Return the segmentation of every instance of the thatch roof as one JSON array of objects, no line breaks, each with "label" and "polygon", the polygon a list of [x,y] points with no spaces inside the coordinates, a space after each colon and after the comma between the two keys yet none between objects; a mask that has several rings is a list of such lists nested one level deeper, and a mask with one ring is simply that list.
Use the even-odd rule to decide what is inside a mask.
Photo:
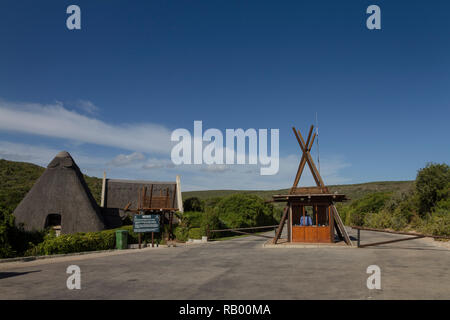
[{"label": "thatch roof", "polygon": [[108,179],[107,178],[106,183],[105,207],[109,209],[115,208],[120,209],[124,209],[130,202],[129,209],[136,209],[138,204],[138,193],[146,186],[149,193],[152,189],[153,196],[162,195],[166,196],[168,190],[168,192],[170,207],[174,204],[174,208],[179,209],[178,205],[176,187],[176,182],[165,182],[155,181],[133,180]]},{"label": "thatch roof", "polygon": [[50,162],[47,168],[18,206],[14,212],[16,224],[23,223],[26,230],[41,230],[45,228],[48,214],[61,214],[61,233],[68,233],[98,231],[106,228],[100,210],[93,197],[86,183],[80,170],[69,153],[63,150]]}]

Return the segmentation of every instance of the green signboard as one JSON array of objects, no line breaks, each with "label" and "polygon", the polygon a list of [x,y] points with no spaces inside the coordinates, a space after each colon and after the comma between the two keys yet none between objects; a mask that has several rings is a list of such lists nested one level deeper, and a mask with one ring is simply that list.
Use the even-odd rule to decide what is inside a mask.
[{"label": "green signboard", "polygon": [[154,232],[160,232],[160,216],[157,214],[151,214],[149,215],[135,215],[133,221],[133,232],[137,233]]}]

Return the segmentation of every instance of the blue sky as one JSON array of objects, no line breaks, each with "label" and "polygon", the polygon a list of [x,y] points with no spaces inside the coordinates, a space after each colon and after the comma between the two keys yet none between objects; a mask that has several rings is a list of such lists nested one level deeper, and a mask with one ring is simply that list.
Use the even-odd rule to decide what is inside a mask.
[{"label": "blue sky", "polygon": [[[289,187],[292,183],[300,157],[300,150],[290,128],[295,125],[305,134],[318,112],[321,171],[326,183],[356,183],[373,181],[414,179],[417,170],[428,162],[448,162],[450,156],[448,120],[450,116],[450,2],[446,1],[169,1],[43,1],[5,0],[0,5],[0,157],[46,165],[60,149],[69,151],[86,174],[100,176],[105,169],[108,177],[171,180],[180,173],[184,190],[207,189],[271,189]],[[211,128],[275,128],[280,130],[280,172],[273,176],[261,176],[254,166],[207,167],[170,165],[170,133],[177,128],[193,129],[193,120],[202,120],[204,129]],[[72,4],[80,5],[82,29],[71,31],[66,28],[66,7]],[[371,3],[381,7],[381,30],[368,30],[366,9]],[[311,177],[307,176],[303,182],[311,185]],[[314,146],[313,159],[318,158]]]}]

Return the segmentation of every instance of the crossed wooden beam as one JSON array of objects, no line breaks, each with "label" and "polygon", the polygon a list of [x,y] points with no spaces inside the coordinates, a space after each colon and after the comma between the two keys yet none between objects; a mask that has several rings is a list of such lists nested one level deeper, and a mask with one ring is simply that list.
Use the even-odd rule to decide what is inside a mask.
[{"label": "crossed wooden beam", "polygon": [[[313,144],[316,137],[316,133],[313,134],[314,125],[311,125],[306,142],[306,144],[300,131],[294,127],[292,127],[297,140],[302,151],[302,156],[293,185],[290,191],[290,194],[295,194],[298,184],[306,163],[307,162],[317,186],[321,189],[322,192],[328,193],[329,191],[325,185],[315,164],[310,153]],[[335,206],[332,205],[335,229],[341,239],[344,239],[348,245],[352,245],[351,241]],[[285,207],[283,213],[280,223],[273,241],[274,244],[276,244],[281,235],[285,223],[288,217],[288,207]]]},{"label": "crossed wooden beam", "polygon": [[293,185],[290,192],[291,194],[295,192],[295,188],[297,187],[302,173],[307,162],[310,169],[314,179],[318,187],[325,188],[326,187],[315,165],[310,153],[313,144],[316,137],[316,133],[312,134],[314,127],[315,126],[311,125],[307,139],[306,144],[303,138],[300,131],[294,127],[292,127],[293,130],[300,147],[303,153],[297,172]]}]

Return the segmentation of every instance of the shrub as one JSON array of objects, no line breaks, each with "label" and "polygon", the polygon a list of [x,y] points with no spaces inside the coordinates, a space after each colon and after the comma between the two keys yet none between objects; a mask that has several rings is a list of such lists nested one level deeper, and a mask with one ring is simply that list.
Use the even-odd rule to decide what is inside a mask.
[{"label": "shrub", "polygon": [[345,206],[345,210],[343,211],[346,217],[346,222],[349,222],[350,225],[363,226],[365,222],[365,218],[366,214],[370,214],[377,213],[385,206],[386,202],[390,199],[391,193],[381,192],[369,194],[360,199],[353,201],[349,206]]},{"label": "shrub", "polygon": [[435,235],[450,236],[450,214],[443,214],[433,213],[430,218],[428,218],[422,229],[423,232]]},{"label": "shrub", "polygon": [[115,240],[115,230],[107,230],[107,231],[84,233],[64,234],[57,237],[52,233],[47,234],[43,242],[31,247],[26,253],[26,255],[41,255],[64,254],[76,252],[91,251],[111,249],[114,248]]},{"label": "shrub", "polygon": [[400,212],[394,212],[394,214],[392,214],[390,221],[390,228],[391,228],[398,231],[406,228],[409,222],[409,216],[406,216]]},{"label": "shrub", "polygon": [[441,164],[429,163],[426,167],[419,170],[416,179],[415,186],[419,201],[419,210],[422,216],[427,213],[431,213],[436,204],[447,197],[448,197],[448,191],[450,184],[450,167],[446,164]]},{"label": "shrub", "polygon": [[201,225],[202,234],[207,235],[211,238],[215,238],[219,236],[217,232],[210,233],[208,234],[208,230],[215,230],[222,229],[223,225],[220,220],[218,214],[211,208],[207,208],[205,213],[204,214]]},{"label": "shrub", "polygon": [[23,230],[23,227],[17,227],[14,223],[14,217],[11,210],[4,207],[5,206],[0,206],[0,258],[8,258],[23,255],[30,245],[36,244],[43,241],[44,237],[45,231],[31,231],[31,232]]},{"label": "shrub", "polygon": [[388,212],[383,210],[377,213],[369,213],[365,215],[363,223],[364,225],[365,226],[373,228],[378,228],[382,229],[389,228],[391,225],[391,221],[392,215]]},{"label": "shrub", "polygon": [[[64,254],[77,252],[92,251],[115,249],[116,230],[124,230],[128,231],[128,244],[138,243],[138,234],[133,232],[132,226],[124,226],[119,228],[95,232],[68,234],[63,234],[57,237],[55,235],[53,231],[46,234],[43,241],[37,244],[30,244],[30,248],[25,253],[26,256],[35,255],[41,255]],[[151,238],[151,234],[146,234],[140,239],[144,242]]]},{"label": "shrub", "polygon": [[6,258],[14,256],[14,251],[11,245],[10,240],[10,235],[11,231],[14,226],[14,222],[12,214],[7,209],[2,206],[0,209],[0,258]]},{"label": "shrub", "polygon": [[179,222],[174,229],[174,234],[176,239],[180,241],[185,241],[188,239],[189,227],[189,218],[185,216],[181,213],[176,213],[177,219],[178,217]]},{"label": "shrub", "polygon": [[192,197],[185,199],[183,202],[183,207],[185,212],[188,211],[196,211],[203,212],[204,210],[204,203],[197,197]]},{"label": "shrub", "polygon": [[279,207],[275,206],[273,208],[273,217],[275,224],[278,224],[280,221],[282,217],[283,213],[283,208],[278,206]]},{"label": "shrub", "polygon": [[224,198],[222,197],[214,197],[205,200],[205,208],[209,207],[212,208],[216,207],[219,202]]},{"label": "shrub", "polygon": [[183,217],[190,228],[191,227],[200,227],[202,223],[202,221],[204,217],[204,212],[189,211],[183,213]]},{"label": "shrub", "polygon": [[349,216],[348,221],[349,219],[349,224],[353,226],[364,226],[365,216],[366,213],[356,211],[354,212],[349,212]]},{"label": "shrub", "polygon": [[192,239],[201,239],[204,234],[203,233],[201,228],[191,228],[189,231],[189,238]]},{"label": "shrub", "polygon": [[349,225],[350,223],[350,221],[348,221],[348,212],[349,206],[345,204],[341,203],[336,203],[335,205],[338,212],[341,218],[341,219],[345,225]]},{"label": "shrub", "polygon": [[216,209],[219,219],[223,222],[225,226],[230,228],[249,227],[275,224],[276,222],[273,216],[274,210],[272,204],[265,203],[263,199],[255,195],[243,194],[235,194],[224,198],[217,204]]},{"label": "shrub", "polygon": [[186,241],[188,240],[189,232],[189,228],[178,225],[178,226],[175,227],[174,234],[176,239],[180,241]]},{"label": "shrub", "polygon": [[441,199],[437,202],[435,207],[433,209],[434,212],[442,214],[450,214],[450,182],[445,189],[440,191],[439,191],[438,195]]}]

